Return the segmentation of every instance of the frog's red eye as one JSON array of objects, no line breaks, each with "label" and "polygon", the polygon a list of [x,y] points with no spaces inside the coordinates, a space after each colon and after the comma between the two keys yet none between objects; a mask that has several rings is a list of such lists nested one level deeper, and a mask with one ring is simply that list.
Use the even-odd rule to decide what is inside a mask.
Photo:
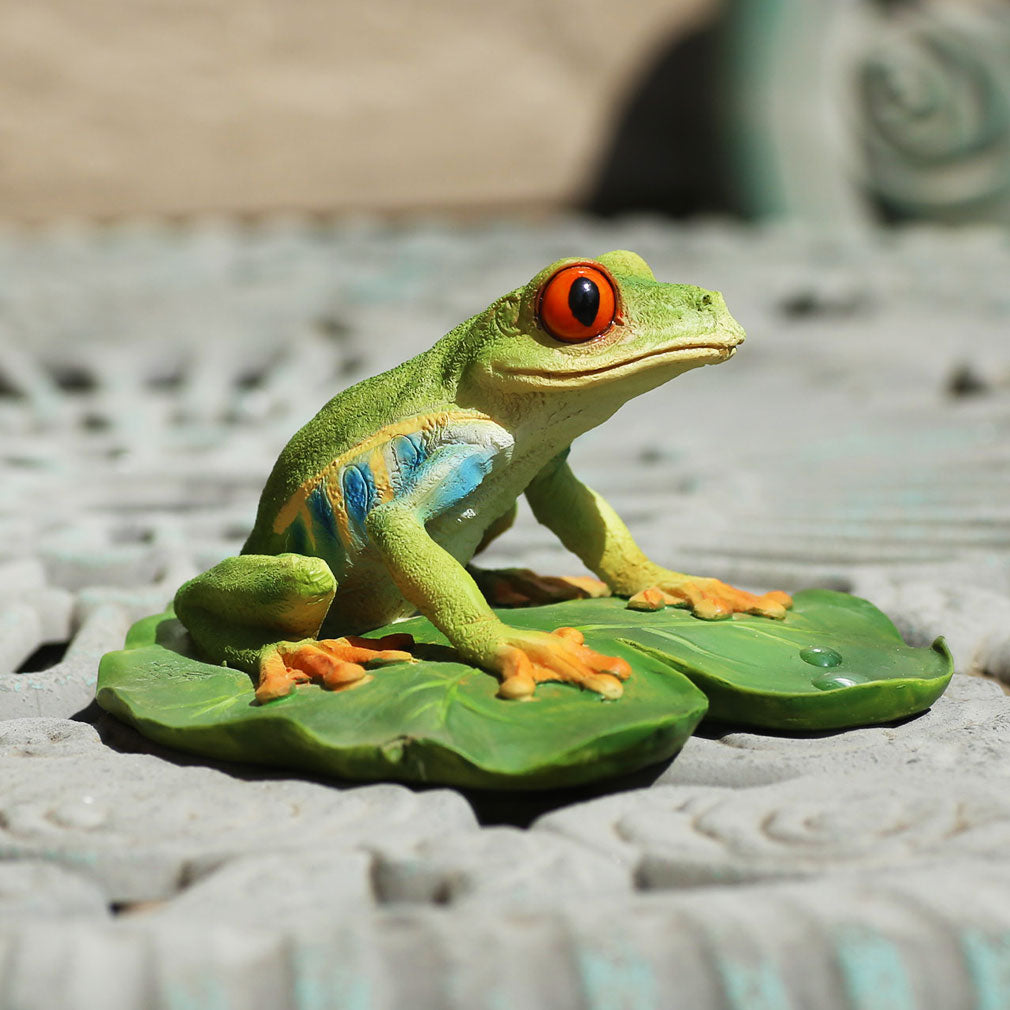
[{"label": "frog's red eye", "polygon": [[538,311],[542,326],[556,339],[569,343],[580,342],[596,337],[609,328],[614,319],[616,308],[616,296],[611,281],[600,269],[590,265],[575,265],[562,269],[548,280],[541,293]]}]

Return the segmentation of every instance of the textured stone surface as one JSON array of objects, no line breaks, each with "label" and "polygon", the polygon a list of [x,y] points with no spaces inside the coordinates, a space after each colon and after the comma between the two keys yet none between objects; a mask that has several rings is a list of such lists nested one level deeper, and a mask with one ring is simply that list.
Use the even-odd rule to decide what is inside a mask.
[{"label": "textured stone surface", "polygon": [[[1010,1005],[1010,701],[990,675],[1010,678],[1010,355],[1006,343],[1010,243],[995,231],[821,236],[792,231],[561,221],[538,227],[503,224],[459,232],[436,224],[400,231],[372,226],[157,229],[0,236],[0,1008],[35,1010],[223,1005],[247,1007],[588,1008],[659,1007],[978,1010]],[[706,725],[650,785],[602,797],[576,792],[495,801],[448,792],[313,782],[158,749],[91,706],[98,655],[118,645],[130,620],[165,606],[179,582],[241,546],[264,478],[284,441],[332,393],[407,356],[557,256],[625,246],[642,251],[661,276],[721,288],[752,339],[729,365],[690,374],[628,407],[575,445],[572,465],[616,505],[649,552],[684,569],[762,587],[833,586],[872,598],[917,645],[945,633],[960,671],[930,712],[900,723],[838,733],[776,736]],[[514,531],[493,546],[488,562],[576,572],[571,557],[523,511]],[[497,817],[533,826],[478,825],[473,810]]]},{"label": "textured stone surface", "polygon": [[657,783],[738,786],[758,785],[808,775],[868,774],[889,775],[908,769],[940,776],[963,772],[996,780],[1010,774],[1010,764],[1001,759],[1010,740],[1010,702],[993,681],[958,674],[932,708],[921,715],[895,724],[819,734],[769,735],[704,725],[657,779]]},{"label": "textured stone surface", "polygon": [[646,889],[724,884],[741,881],[816,876],[848,869],[895,869],[920,863],[935,865],[973,855],[988,860],[1004,856],[1010,846],[1010,798],[1000,798],[989,781],[955,773],[943,777],[890,770],[889,774],[810,775],[786,782],[744,789],[656,786],[644,793],[625,793],[545,816],[534,827],[585,840],[633,866],[640,885]]},{"label": "textured stone surface", "polygon": [[24,922],[36,919],[57,919],[83,917],[105,919],[110,913],[107,897],[103,890],[93,879],[54,863],[40,860],[21,859],[14,861],[0,862],[0,922]]},{"label": "textured stone surface", "polygon": [[444,790],[416,793],[395,785],[375,785],[343,790],[309,782],[287,779],[243,781],[206,767],[177,767],[154,756],[117,753],[104,746],[91,726],[56,720],[25,719],[0,722],[0,776],[6,784],[0,799],[0,856],[7,859],[48,858],[80,869],[102,884],[110,902],[136,902],[166,897],[185,886],[188,878],[242,854],[286,853],[290,858],[328,846],[348,848],[374,837],[418,838],[476,825],[471,810],[460,796]]},{"label": "textured stone surface", "polygon": [[[28,672],[0,674],[0,718],[9,719],[31,716],[69,717],[87,707],[95,695],[98,662],[104,653],[120,646],[131,623],[127,609],[110,603],[94,609],[78,627],[62,661],[46,669]],[[48,637],[41,633],[42,623],[40,619],[36,624],[28,620],[25,625],[35,632],[34,644],[41,644]],[[24,605],[16,605],[9,613],[16,613],[19,606],[33,614],[35,610]]]},{"label": "textured stone surface", "polygon": [[373,860],[368,852],[351,848],[355,839],[332,836],[324,845],[278,846],[282,853],[240,855],[194,876],[187,886],[170,900],[134,906],[130,911],[138,920],[175,923],[182,930],[195,923],[229,923],[247,928],[292,930],[367,914],[374,902],[372,884]]},{"label": "textured stone surface", "polygon": [[924,1010],[962,1010],[1005,1002],[1010,880],[1006,865],[950,864],[946,873],[919,870],[829,878],[802,884],[745,885],[636,897],[619,906],[589,901],[535,914],[417,908],[341,917],[291,933],[266,927],[190,922],[187,926],[133,915],[111,926],[80,928],[71,923],[31,923],[0,938],[6,958],[5,995],[10,1006],[32,1010],[55,1006],[124,1008],[142,1006],[156,1010],[221,1001],[255,1010],[286,1006],[366,1005],[383,1010],[409,1005],[424,1010],[493,1010],[498,1007],[726,1007],[736,1009],[799,1007],[838,1010],[914,1007]]},{"label": "textured stone surface", "polygon": [[607,853],[597,853],[577,840],[541,835],[512,828],[486,828],[477,835],[467,832],[425,840],[409,849],[387,844],[380,849],[373,876],[380,901],[425,901],[457,905],[506,907],[521,910],[543,909],[591,894],[604,901],[624,896],[632,884],[627,867]]}]

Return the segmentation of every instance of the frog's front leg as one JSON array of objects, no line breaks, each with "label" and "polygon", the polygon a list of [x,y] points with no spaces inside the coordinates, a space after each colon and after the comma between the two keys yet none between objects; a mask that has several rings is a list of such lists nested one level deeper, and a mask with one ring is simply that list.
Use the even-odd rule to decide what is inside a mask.
[{"label": "frog's front leg", "polygon": [[577,479],[563,458],[559,457],[540,473],[526,492],[535,516],[557,534],[561,542],[607,583],[615,594],[629,598],[629,606],[638,609],[659,609],[669,604],[688,606],[698,618],[718,619],[740,611],[774,618],[783,618],[792,601],[788,594],[778,591],[757,595],[736,588],[716,579],[691,576],[664,568],[652,562],[639,548],[622,520],[605,500]]},{"label": "frog's front leg", "polygon": [[210,661],[240,668],[257,677],[256,698],[263,703],[288,694],[299,684],[314,680],[331,691],[359,684],[370,679],[363,664],[373,661],[409,660],[410,635],[392,635],[375,641],[351,637],[320,640],[316,637],[334,596],[337,582],[323,559],[293,554],[247,555],[228,558],[181,587],[175,598],[175,612],[201,651]]},{"label": "frog's front leg", "polygon": [[449,502],[458,502],[479,484],[490,468],[492,455],[473,445],[446,446],[428,460],[423,478],[408,492],[372,509],[366,520],[367,533],[401,593],[444,634],[463,659],[501,676],[500,697],[525,698],[533,694],[537,682],[565,681],[615,699],[623,692],[621,681],[630,675],[630,666],[622,659],[600,655],[583,644],[580,632],[566,627],[549,633],[512,628],[499,620],[464,567],[429,535],[425,523],[430,516],[441,512]]}]

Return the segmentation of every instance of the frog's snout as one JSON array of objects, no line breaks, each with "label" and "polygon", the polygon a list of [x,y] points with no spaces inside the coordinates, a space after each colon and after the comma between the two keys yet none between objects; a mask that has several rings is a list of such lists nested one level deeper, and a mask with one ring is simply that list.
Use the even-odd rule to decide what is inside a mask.
[{"label": "frog's snout", "polygon": [[745,332],[743,328],[730,313],[721,292],[711,291],[702,291],[698,306],[704,311],[712,314],[715,329],[720,339],[727,348],[734,348],[745,340]]},{"label": "frog's snout", "polygon": [[723,336],[727,346],[734,349],[746,340],[746,336],[745,331],[739,323],[731,316],[727,313],[726,317],[720,324],[719,328],[720,332]]}]

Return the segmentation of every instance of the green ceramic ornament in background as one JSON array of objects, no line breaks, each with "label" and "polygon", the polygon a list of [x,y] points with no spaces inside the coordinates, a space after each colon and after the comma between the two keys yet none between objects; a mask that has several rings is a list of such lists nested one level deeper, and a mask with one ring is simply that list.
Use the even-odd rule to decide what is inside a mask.
[{"label": "green ceramic ornament in background", "polygon": [[952,674],[951,657],[940,639],[930,649],[906,646],[889,620],[865,600],[815,589],[797,595],[794,608],[783,622],[741,615],[722,621],[703,621],[680,609],[638,613],[615,599],[582,600],[501,613],[516,627],[547,630],[560,624],[579,628],[592,648],[627,659],[633,670],[621,698],[613,702],[566,684],[542,684],[529,702],[496,698],[497,680],[487,672],[460,662],[431,623],[419,617],[394,626],[415,636],[419,661],[370,667],[371,681],[336,693],[308,684],[286,698],[259,705],[249,674],[196,660],[186,632],[171,614],[148,618],[133,626],[124,649],[102,659],[98,703],[158,743],[210,757],[273,765],[353,780],[386,780],[506,789],[568,786],[610,778],[673,757],[704,715],[746,726],[798,730],[820,730],[892,721],[924,710],[941,694]]}]

